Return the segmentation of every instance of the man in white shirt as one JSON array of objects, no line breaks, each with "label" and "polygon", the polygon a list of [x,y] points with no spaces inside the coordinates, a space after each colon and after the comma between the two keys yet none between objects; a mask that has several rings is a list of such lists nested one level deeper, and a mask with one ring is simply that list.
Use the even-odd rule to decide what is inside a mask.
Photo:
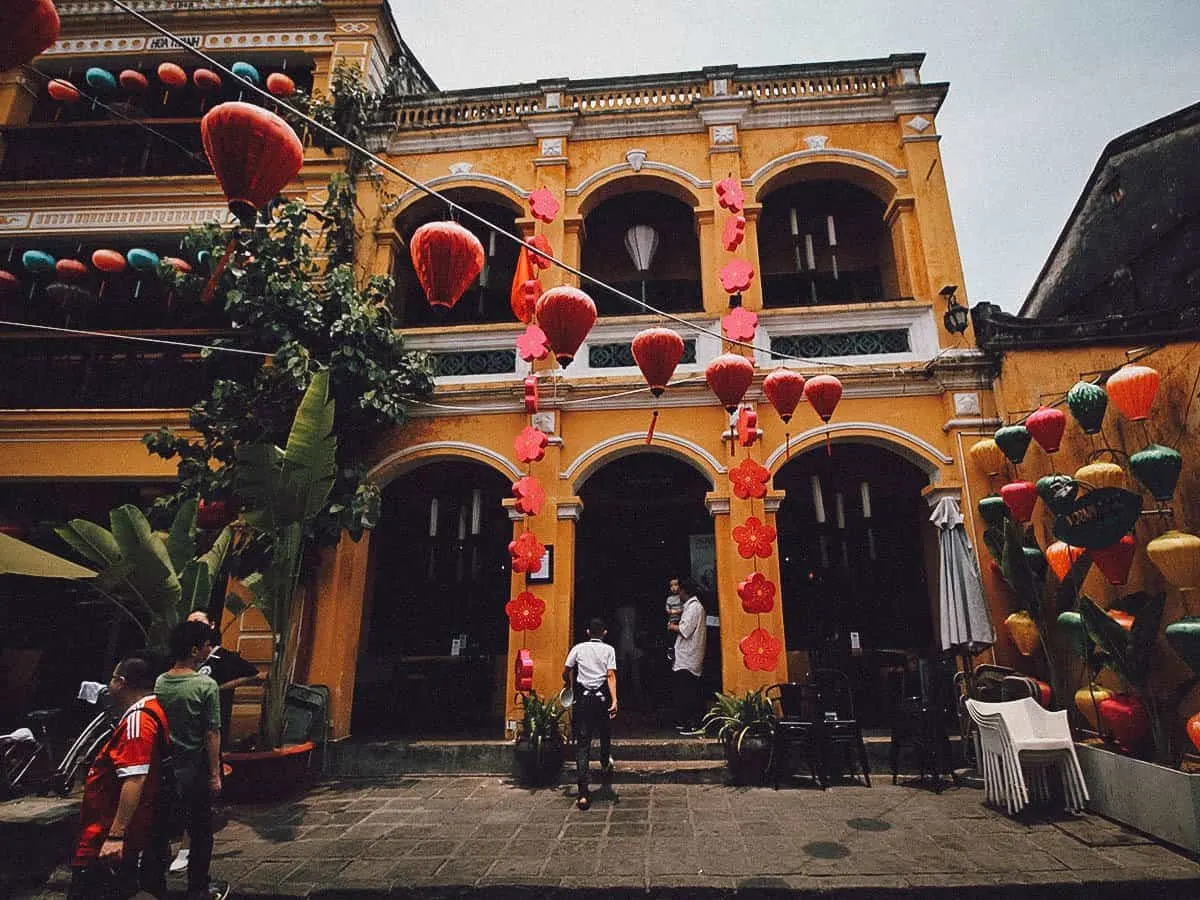
[{"label": "man in white shirt", "polygon": [[576,803],[580,811],[590,808],[589,767],[590,744],[594,736],[599,738],[602,777],[611,775],[611,720],[618,710],[616,671],[617,663],[615,649],[604,641],[606,626],[600,618],[591,618],[587,628],[588,639],[572,647],[564,664],[563,681],[572,686],[575,699],[572,716],[576,750],[578,797]]},{"label": "man in white shirt", "polygon": [[706,646],[706,617],[705,610],[698,597],[695,583],[689,579],[681,579],[681,594],[685,599],[679,622],[668,622],[668,629],[676,634],[674,649],[673,676],[677,723],[678,730],[684,732],[697,730],[703,714],[703,700],[701,682]]}]

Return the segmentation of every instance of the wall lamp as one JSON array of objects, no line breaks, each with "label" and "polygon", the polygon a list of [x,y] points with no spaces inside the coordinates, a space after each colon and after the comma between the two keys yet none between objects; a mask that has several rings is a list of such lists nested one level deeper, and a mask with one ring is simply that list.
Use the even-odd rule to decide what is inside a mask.
[{"label": "wall lamp", "polygon": [[943,322],[947,331],[953,334],[963,334],[967,329],[969,322],[969,309],[957,301],[956,297],[957,285],[947,284],[940,289],[939,293],[946,301],[947,309],[943,316]]}]

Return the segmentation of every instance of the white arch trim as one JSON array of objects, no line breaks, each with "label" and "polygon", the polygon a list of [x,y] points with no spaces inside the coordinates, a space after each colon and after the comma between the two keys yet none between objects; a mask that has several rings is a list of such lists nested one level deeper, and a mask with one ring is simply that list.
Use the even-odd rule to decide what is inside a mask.
[{"label": "white arch trim", "polygon": [[849,149],[827,147],[823,149],[816,149],[797,151],[780,156],[766,163],[742,182],[746,186],[753,186],[768,172],[798,160],[831,157],[850,159],[864,163],[895,179],[903,179],[908,177],[908,170],[896,168],[884,160],[873,155]]},{"label": "white arch trim", "polygon": [[[849,431],[879,435],[890,449],[918,448],[929,456],[945,465],[951,464],[954,460],[920,437],[896,427],[873,422],[838,422],[840,423],[819,426],[792,436],[790,443],[793,447],[802,445],[810,439],[828,434],[832,437]],[[765,461],[766,468],[772,471],[787,451],[787,443],[778,446]],[[929,459],[914,453],[915,461],[928,475],[937,469],[930,463]]]},{"label": "white arch trim", "polygon": [[[613,436],[594,444],[579,454],[561,474],[562,479],[573,481],[576,475],[597,459],[602,457],[615,447],[635,441],[645,441],[645,431],[636,431]],[[705,461],[711,468],[712,474],[719,475],[725,474],[727,470],[718,459],[698,444],[676,435],[656,431],[652,445],[663,445],[686,450]],[[572,490],[578,487],[572,484]],[[695,462],[689,458],[687,462]]]},{"label": "white arch trim", "polygon": [[[425,186],[439,188],[443,186],[486,186],[502,188],[523,199],[527,199],[531,192],[518,186],[514,183],[500,177],[481,173],[470,173],[444,175],[426,181]],[[425,192],[419,188],[412,188],[400,196],[396,204],[397,209],[406,206],[412,198],[418,195],[427,196]]]},{"label": "white arch trim", "polygon": [[679,167],[664,163],[648,160],[641,164],[640,169],[636,169],[628,162],[619,163],[600,170],[590,175],[573,188],[566,188],[566,196],[578,196],[582,194],[597,182],[611,175],[626,171],[630,172],[655,171],[667,173],[683,179],[698,189],[711,189],[712,184],[711,180],[704,180],[693,174]]},{"label": "white arch trim", "polygon": [[366,476],[368,480],[375,481],[380,473],[410,458],[433,452],[434,456],[428,461],[433,461],[437,456],[462,458],[474,455],[482,457],[495,464],[497,468],[511,475],[514,481],[519,479],[524,473],[506,457],[489,448],[467,442],[449,441],[438,441],[413,445],[390,454],[370,469]]}]

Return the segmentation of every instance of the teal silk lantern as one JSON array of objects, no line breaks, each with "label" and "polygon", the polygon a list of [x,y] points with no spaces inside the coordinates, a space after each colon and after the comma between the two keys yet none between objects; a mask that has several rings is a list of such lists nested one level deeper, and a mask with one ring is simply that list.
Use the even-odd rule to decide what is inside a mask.
[{"label": "teal silk lantern", "polygon": [[981,516],[987,525],[994,527],[999,527],[1008,515],[1008,509],[1002,498],[996,495],[992,495],[984,498],[978,502],[978,508]]},{"label": "teal silk lantern", "polygon": [[126,256],[129,266],[140,273],[151,273],[157,271],[160,263],[160,257],[151,251],[141,248],[134,248],[129,250]]},{"label": "teal silk lantern", "polygon": [[1076,611],[1067,611],[1060,614],[1057,619],[1058,626],[1066,637],[1068,645],[1073,652],[1081,657],[1085,655],[1088,639],[1087,632],[1080,613]]},{"label": "teal silk lantern", "polygon": [[38,250],[29,250],[24,252],[21,259],[23,267],[35,277],[40,278],[48,277],[56,273],[56,259],[48,253]]},{"label": "teal silk lantern", "polygon": [[1168,642],[1178,655],[1183,659],[1196,675],[1200,677],[1200,616],[1186,616],[1166,626],[1165,632]]},{"label": "teal silk lantern", "polygon": [[1066,401],[1068,408],[1085,433],[1090,435],[1100,433],[1108,402],[1108,396],[1105,390],[1099,386],[1085,381],[1080,381],[1073,386],[1066,395]]},{"label": "teal silk lantern", "polygon": [[994,440],[1008,459],[1015,465],[1020,464],[1024,459],[1032,438],[1026,427],[1022,425],[1016,425],[998,428],[994,435]]},{"label": "teal silk lantern", "polygon": [[240,78],[255,85],[261,84],[261,75],[253,65],[240,61],[234,63],[230,68],[233,73]]},{"label": "teal silk lantern", "polygon": [[90,67],[85,74],[85,79],[89,87],[99,92],[109,92],[115,90],[117,86],[117,81],[114,75],[107,70],[99,67]]},{"label": "teal silk lantern", "polygon": [[1171,448],[1156,444],[1151,444],[1129,458],[1129,468],[1140,483],[1150,491],[1155,500],[1168,503],[1172,498],[1179,479],[1182,466],[1182,457],[1180,453]]},{"label": "teal silk lantern", "polygon": [[1057,515],[1065,514],[1072,509],[1079,487],[1077,482],[1069,476],[1058,474],[1041,477],[1036,483],[1036,489],[1039,496],[1050,510]]}]

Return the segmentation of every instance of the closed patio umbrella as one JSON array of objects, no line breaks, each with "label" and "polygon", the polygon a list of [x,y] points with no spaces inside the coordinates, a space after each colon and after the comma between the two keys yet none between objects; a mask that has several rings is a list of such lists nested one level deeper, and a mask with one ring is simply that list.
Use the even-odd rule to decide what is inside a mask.
[{"label": "closed patio umbrella", "polygon": [[96,572],[0,532],[0,575],[13,574],[37,577],[58,578],[77,580],[96,577]]},{"label": "closed patio umbrella", "polygon": [[963,526],[964,520],[957,501],[946,496],[937,503],[930,519],[939,530],[940,570],[940,618],[942,646],[944,650],[957,649],[974,655],[994,643],[995,637],[983,591],[978,565]]}]

